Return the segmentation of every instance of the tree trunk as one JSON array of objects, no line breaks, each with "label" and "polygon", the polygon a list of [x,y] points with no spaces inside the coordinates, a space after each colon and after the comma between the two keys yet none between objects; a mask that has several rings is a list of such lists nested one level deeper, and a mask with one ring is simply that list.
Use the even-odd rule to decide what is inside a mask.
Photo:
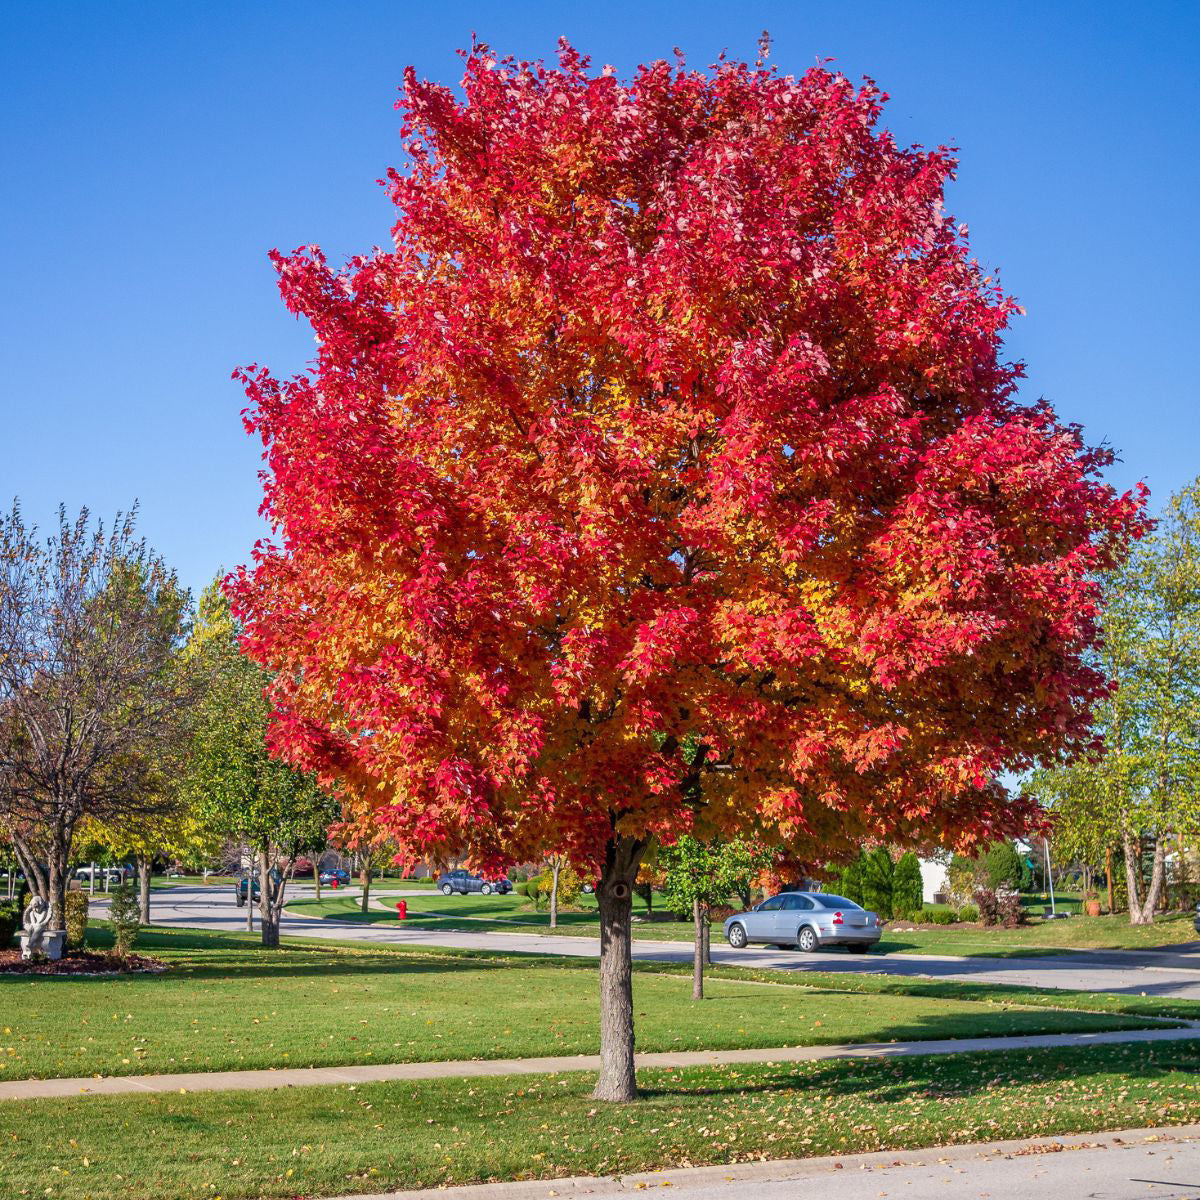
[{"label": "tree trunk", "polygon": [[703,910],[699,899],[694,897],[693,904],[694,938],[693,955],[693,975],[692,998],[697,1001],[703,998],[704,939],[703,916]]},{"label": "tree trunk", "polygon": [[703,961],[706,966],[712,966],[711,951],[711,920],[706,910],[703,928]]},{"label": "tree trunk", "polygon": [[1150,895],[1144,895],[1142,889],[1140,845],[1136,843],[1131,835],[1127,833],[1123,835],[1123,844],[1128,895],[1128,908],[1130,924],[1139,926],[1153,923],[1154,904],[1157,900],[1157,888],[1161,887],[1162,847],[1161,839],[1156,839],[1155,861],[1151,889],[1154,894],[1152,903]]},{"label": "tree trunk", "polygon": [[246,870],[246,881],[247,885],[245,906],[246,912],[246,929],[248,933],[253,931],[253,917],[254,907],[252,889],[257,870],[257,855],[252,852],[249,856],[249,863]]},{"label": "tree trunk", "polygon": [[[269,853],[265,848],[260,856],[259,870],[261,943],[264,948],[274,949],[279,947],[279,924],[281,905],[277,905],[272,888]],[[279,886],[282,891],[282,879]]]},{"label": "tree trunk", "polygon": [[149,856],[136,856],[139,884],[139,900],[140,920],[143,926],[150,924],[151,869],[152,861]]},{"label": "tree trunk", "polygon": [[1161,901],[1166,881],[1165,862],[1165,836],[1159,836],[1156,840],[1152,867],[1151,880],[1143,908],[1143,923],[1152,924]]},{"label": "tree trunk", "polygon": [[370,888],[371,884],[371,873],[369,861],[363,867],[360,874],[360,881],[362,886],[361,909],[362,913],[366,914],[368,912]]},{"label": "tree trunk", "polygon": [[319,903],[322,898],[322,887],[320,879],[321,868],[318,861],[314,863],[313,873],[315,892],[315,898]]},{"label": "tree trunk", "polygon": [[1113,855],[1111,846],[1106,848],[1106,871],[1109,913],[1111,914],[1115,912],[1115,900],[1113,870]]},{"label": "tree trunk", "polygon": [[550,898],[550,911],[549,924],[550,928],[556,928],[558,915],[558,889],[561,866],[560,860],[557,856],[551,860],[552,884]]},{"label": "tree trunk", "polygon": [[50,849],[47,876],[47,899],[50,906],[52,915],[49,927],[52,931],[65,928],[65,898],[67,887],[67,847],[56,841]]},{"label": "tree trunk", "polygon": [[631,928],[632,919],[632,888],[646,843],[614,834],[606,849],[606,859],[597,891],[601,930],[600,973],[600,1046],[601,1068],[593,1099],[626,1103],[636,1098],[632,988]]}]

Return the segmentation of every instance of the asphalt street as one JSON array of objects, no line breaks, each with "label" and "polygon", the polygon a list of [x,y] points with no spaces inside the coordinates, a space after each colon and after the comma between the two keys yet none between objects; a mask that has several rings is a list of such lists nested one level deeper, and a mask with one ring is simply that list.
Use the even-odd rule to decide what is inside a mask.
[{"label": "asphalt street", "polygon": [[[915,977],[1200,999],[1200,952],[1089,952],[1025,958],[971,958],[908,954],[848,955],[843,949],[831,949],[808,954],[760,946],[738,951],[714,941],[713,960],[717,964],[796,971],[874,973]],[[399,920],[362,924],[284,913],[283,932],[288,935],[402,945],[472,949],[579,957],[598,957],[599,940],[587,937],[515,932],[417,929]],[[245,929],[245,910],[236,908],[231,887],[180,886],[154,890],[151,915],[156,924],[217,930]],[[635,933],[634,958],[649,961],[689,962],[693,951],[690,942],[637,941]],[[296,896],[311,894],[311,889],[300,888]]]}]

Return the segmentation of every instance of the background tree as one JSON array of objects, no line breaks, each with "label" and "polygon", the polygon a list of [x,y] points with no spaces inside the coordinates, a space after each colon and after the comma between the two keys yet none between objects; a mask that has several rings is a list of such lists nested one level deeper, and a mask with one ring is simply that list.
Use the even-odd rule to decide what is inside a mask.
[{"label": "background tree", "polygon": [[1105,577],[1104,642],[1095,655],[1116,687],[1099,708],[1098,732],[1103,740],[1090,758],[1061,768],[1035,773],[1028,788],[1054,816],[1055,840],[1065,854],[1091,863],[1103,860],[1111,873],[1115,848],[1124,866],[1130,923],[1151,923],[1166,882],[1166,855],[1175,842],[1200,832],[1200,735],[1200,504],[1200,481],[1171,499],[1151,536],[1143,540],[1120,569]]},{"label": "background tree", "polygon": [[135,514],[119,515],[110,530],[91,523],[86,508],[72,521],[60,508],[57,529],[43,541],[15,506],[0,522],[0,819],[33,892],[49,902],[56,922],[61,924],[72,840],[83,818],[105,821],[145,817],[161,810],[164,800],[154,781],[160,746],[173,743],[189,702],[187,684],[175,667],[175,652],[185,631],[189,598],[165,563],[135,536]]},{"label": "background tree", "polygon": [[161,781],[160,786],[169,791],[158,811],[123,816],[103,822],[89,822],[83,831],[90,841],[118,860],[132,859],[136,867],[139,917],[143,926],[151,922],[151,871],[156,857],[189,861],[211,856],[219,851],[221,841],[209,819],[194,806],[175,782]]},{"label": "background tree", "polygon": [[693,999],[703,998],[703,967],[709,962],[710,914],[712,908],[726,903],[729,897],[749,889],[751,882],[773,857],[767,852],[755,849],[744,839],[703,841],[685,834],[671,844],[658,848],[658,864],[663,873],[663,890],[666,903],[677,912],[691,914],[694,928],[693,979]]},{"label": "background tree", "polygon": [[340,815],[336,802],[319,787],[311,774],[293,769],[269,755],[266,740],[270,704],[265,694],[269,677],[238,649],[238,628],[217,582],[202,594],[188,653],[190,666],[204,686],[193,717],[186,786],[190,801],[209,829],[242,841],[258,876],[261,935],[263,947],[278,948],[280,922],[286,891],[297,856],[325,848],[328,828]]},{"label": "background tree", "polygon": [[400,844],[445,858],[465,848],[483,870],[562,852],[599,886],[602,1067],[595,1095],[618,1101],[634,1097],[631,892],[647,846],[702,828],[785,849],[796,862],[846,858],[862,843],[986,842],[1024,829],[1034,807],[1006,795],[996,776],[1079,752],[1106,681],[1086,657],[1097,636],[1095,571],[1109,565],[1140,521],[1138,497],[1116,495],[1099,477],[1111,457],[1013,394],[1021,369],[1000,359],[1000,335],[1016,307],[979,268],[943,201],[955,164],[948,150],[903,149],[879,124],[883,95],[818,67],[797,78],[725,60],[707,73],[653,62],[625,84],[563,44],[557,69],[499,59],[479,44],[466,57],[462,96],[406,73],[402,101],[406,163],[391,175],[395,245],[334,271],[315,248],[276,258],[286,304],[314,325],[318,357],[312,372],[283,383],[256,366],[245,371],[248,428],[265,444],[265,513],[276,533],[232,586],[248,652],[272,674],[276,747],[293,764],[387,808]]},{"label": "background tree", "polygon": [[[329,845],[353,856],[359,870],[361,889],[361,912],[368,913],[372,872],[395,860],[397,856],[396,844],[386,826],[379,822],[377,808],[362,810],[344,804],[339,822],[329,826],[328,837]],[[323,847],[314,846],[308,848],[319,852]],[[315,868],[314,874],[320,874]]]}]

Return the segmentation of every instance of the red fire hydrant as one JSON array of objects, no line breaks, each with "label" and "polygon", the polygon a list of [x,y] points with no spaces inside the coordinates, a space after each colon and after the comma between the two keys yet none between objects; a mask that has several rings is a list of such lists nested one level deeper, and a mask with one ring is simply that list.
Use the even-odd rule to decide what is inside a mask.
[{"label": "red fire hydrant", "polygon": [[406,919],[407,913],[407,903],[403,900],[399,900],[396,904],[397,919],[402,920]]},{"label": "red fire hydrant", "polygon": [[338,877],[337,879],[336,875],[331,882],[331,886],[333,890],[337,890],[339,885]]}]

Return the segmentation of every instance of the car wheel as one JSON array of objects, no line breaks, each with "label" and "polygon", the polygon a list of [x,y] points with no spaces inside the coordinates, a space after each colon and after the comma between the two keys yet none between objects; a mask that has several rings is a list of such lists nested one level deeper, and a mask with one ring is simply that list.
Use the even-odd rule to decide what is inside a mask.
[{"label": "car wheel", "polygon": [[743,926],[735,923],[730,928],[727,934],[727,939],[730,946],[736,949],[743,949],[747,944],[748,940],[746,932]]},{"label": "car wheel", "polygon": [[486,883],[482,885],[480,890],[482,895],[490,895],[492,892],[492,888],[490,884]]},{"label": "car wheel", "polygon": [[443,895],[448,896],[452,894],[453,890],[452,886],[448,883],[441,885],[440,889]]},{"label": "car wheel", "polygon": [[799,932],[797,938],[796,945],[799,950],[806,953],[811,953],[817,949],[818,941],[817,936],[812,928],[805,926]]},{"label": "car wheel", "polygon": [[245,902],[242,897],[235,897],[236,906],[240,908],[244,906]]}]

